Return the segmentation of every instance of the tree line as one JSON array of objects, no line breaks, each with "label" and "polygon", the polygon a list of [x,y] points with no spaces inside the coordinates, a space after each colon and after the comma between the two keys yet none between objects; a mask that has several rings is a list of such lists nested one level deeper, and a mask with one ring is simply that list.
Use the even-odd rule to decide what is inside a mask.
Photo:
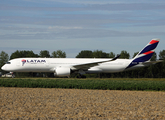
[{"label": "tree line", "polygon": [[[142,68],[136,69],[137,70],[123,72],[117,73],[109,73],[91,74],[87,75],[87,77],[93,77],[98,78],[96,77],[113,78],[119,77],[124,78],[124,77],[139,78],[165,78],[165,50],[163,50],[159,52],[159,59],[163,60],[163,62],[150,66]],[[0,67],[1,67],[9,60],[16,58],[36,57],[47,58],[66,58],[66,53],[63,51],[61,50],[53,51],[50,55],[49,51],[45,50],[41,50],[39,54],[36,54],[32,51],[25,51],[27,50],[19,51],[18,50],[13,53],[12,53],[10,57],[9,56],[6,52],[2,51],[1,50],[0,57]],[[97,50],[93,51],[89,50],[82,50],[81,53],[80,51],[76,57],[77,58],[113,58],[117,55],[116,54],[112,52],[108,53],[104,52],[101,50]],[[120,58],[130,59],[130,54],[126,51],[122,50],[120,54]],[[35,73],[22,73],[22,75],[27,76],[33,76],[37,74]],[[151,61],[155,61],[157,59],[157,55],[154,51],[153,57],[152,55]],[[138,52],[135,52],[132,58],[135,57]],[[44,73],[48,76],[53,76],[49,74],[51,73]],[[6,72],[1,70],[2,74]],[[17,75],[21,75],[21,73],[17,73]],[[75,75],[70,76],[73,77],[75,77]]]}]

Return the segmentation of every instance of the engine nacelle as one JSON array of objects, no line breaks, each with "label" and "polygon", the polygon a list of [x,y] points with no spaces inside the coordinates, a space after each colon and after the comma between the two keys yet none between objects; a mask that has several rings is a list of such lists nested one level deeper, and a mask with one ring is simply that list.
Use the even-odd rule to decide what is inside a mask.
[{"label": "engine nacelle", "polygon": [[70,76],[71,72],[71,69],[67,67],[57,67],[55,70],[55,71],[54,75],[57,76]]}]

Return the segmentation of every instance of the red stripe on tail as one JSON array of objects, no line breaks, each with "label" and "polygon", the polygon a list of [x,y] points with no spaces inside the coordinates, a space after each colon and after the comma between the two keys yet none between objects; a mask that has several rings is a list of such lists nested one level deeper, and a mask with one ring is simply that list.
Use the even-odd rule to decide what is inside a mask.
[{"label": "red stripe on tail", "polygon": [[147,55],[153,53],[153,51],[149,51],[144,53],[143,54]]},{"label": "red stripe on tail", "polygon": [[158,42],[160,41],[154,40],[153,40],[148,44],[153,44]]}]

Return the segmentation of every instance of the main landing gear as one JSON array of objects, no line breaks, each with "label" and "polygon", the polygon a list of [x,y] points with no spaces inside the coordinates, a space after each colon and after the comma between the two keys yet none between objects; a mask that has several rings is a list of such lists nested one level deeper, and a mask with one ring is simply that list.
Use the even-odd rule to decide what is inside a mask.
[{"label": "main landing gear", "polygon": [[77,77],[78,78],[86,78],[86,76],[84,75],[79,74]]}]

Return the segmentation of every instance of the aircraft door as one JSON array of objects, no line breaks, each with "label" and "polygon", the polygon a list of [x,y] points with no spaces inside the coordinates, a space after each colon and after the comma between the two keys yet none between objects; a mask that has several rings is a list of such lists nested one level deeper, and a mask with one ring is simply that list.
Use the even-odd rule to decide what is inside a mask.
[{"label": "aircraft door", "polygon": [[45,63],[46,67],[49,67],[49,60],[46,60],[46,65]]},{"label": "aircraft door", "polygon": [[17,60],[16,63],[17,66],[21,66],[21,61],[19,60]]}]

